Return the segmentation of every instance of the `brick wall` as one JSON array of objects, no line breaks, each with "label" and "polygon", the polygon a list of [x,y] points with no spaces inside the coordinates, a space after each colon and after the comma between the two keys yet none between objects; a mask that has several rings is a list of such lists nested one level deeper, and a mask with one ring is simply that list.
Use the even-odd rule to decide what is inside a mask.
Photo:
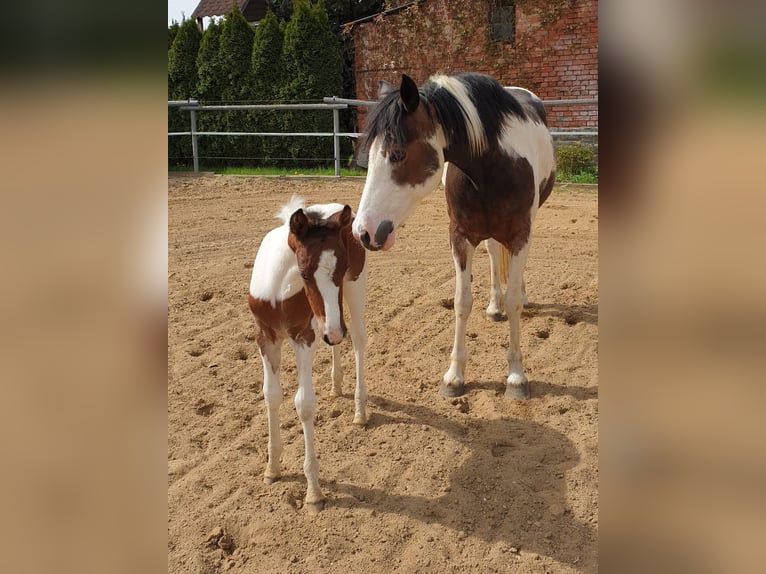
[{"label": "brick wall", "polygon": [[[365,100],[376,100],[378,80],[384,79],[398,85],[402,73],[408,74],[420,85],[436,72],[476,71],[494,76],[505,86],[514,85],[530,89],[543,99],[561,99],[590,98],[598,96],[598,55],[597,0],[516,0],[516,33],[514,42],[495,41],[491,37],[490,13],[497,0],[423,0],[418,5],[353,26],[351,32],[354,46],[356,97]],[[549,124],[553,129],[598,128],[598,106],[549,107]],[[364,120],[360,117],[360,130]]]}]

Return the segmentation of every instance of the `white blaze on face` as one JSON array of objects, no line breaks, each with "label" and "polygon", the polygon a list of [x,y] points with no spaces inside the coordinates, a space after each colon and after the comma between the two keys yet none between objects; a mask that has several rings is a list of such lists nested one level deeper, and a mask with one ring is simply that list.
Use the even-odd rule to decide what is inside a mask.
[{"label": "white blaze on face", "polygon": [[[367,231],[372,240],[382,221],[391,221],[395,228],[382,248],[387,249],[391,247],[396,229],[408,218],[425,196],[438,186],[442,172],[441,168],[437,169],[427,178],[419,184],[400,184],[395,181],[393,165],[383,153],[379,137],[371,143],[369,154],[368,172],[358,211],[351,230],[357,239]],[[443,135],[438,128],[435,136],[428,142],[437,152],[440,164],[443,164]]]},{"label": "white blaze on face", "polygon": [[325,318],[324,333],[329,338],[331,342],[339,342],[343,337],[341,321],[341,310],[339,304],[339,286],[334,284],[333,279],[337,264],[337,259],[333,251],[327,250],[320,255],[317,268],[314,274],[314,279],[316,283],[323,300],[325,312]]}]

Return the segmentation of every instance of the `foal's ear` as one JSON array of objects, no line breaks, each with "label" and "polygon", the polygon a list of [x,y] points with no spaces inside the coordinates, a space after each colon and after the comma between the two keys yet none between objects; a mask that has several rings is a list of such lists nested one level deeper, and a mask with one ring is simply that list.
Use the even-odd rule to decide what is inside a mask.
[{"label": "foal's ear", "polygon": [[403,73],[400,89],[400,97],[407,112],[414,112],[417,108],[420,102],[420,95],[416,84],[410,77]]},{"label": "foal's ear", "polygon": [[302,209],[299,209],[293,213],[290,219],[290,231],[299,239],[303,239],[309,228],[309,221]]},{"label": "foal's ear", "polygon": [[334,214],[330,217],[328,221],[335,225],[339,228],[345,227],[351,223],[352,215],[352,211],[350,205],[345,205],[342,210]]},{"label": "foal's ear", "polygon": [[382,100],[389,94],[397,89],[396,86],[384,80],[380,80],[378,86],[378,100]]}]

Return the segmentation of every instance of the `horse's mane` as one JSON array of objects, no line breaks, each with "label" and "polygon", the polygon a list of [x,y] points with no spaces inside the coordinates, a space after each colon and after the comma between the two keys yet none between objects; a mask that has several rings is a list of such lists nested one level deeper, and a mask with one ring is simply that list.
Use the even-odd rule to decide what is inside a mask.
[{"label": "horse's mane", "polygon": [[[496,145],[505,121],[510,115],[524,121],[529,119],[526,109],[519,100],[506,90],[492,77],[475,73],[465,73],[452,76],[435,75],[419,89],[421,100],[428,104],[445,133],[448,147],[458,142],[467,142],[476,156],[488,148]],[[384,149],[403,146],[407,141],[401,127],[403,107],[398,90],[392,90],[372,111],[368,119],[365,140],[366,147],[378,137],[382,137]],[[535,122],[539,118],[530,118]]]}]

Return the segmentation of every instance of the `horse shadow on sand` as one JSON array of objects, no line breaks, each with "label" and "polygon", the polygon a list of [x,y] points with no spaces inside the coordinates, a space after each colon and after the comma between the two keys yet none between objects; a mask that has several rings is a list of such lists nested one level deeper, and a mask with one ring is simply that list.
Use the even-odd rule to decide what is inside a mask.
[{"label": "horse shadow on sand", "polygon": [[437,523],[456,532],[454,543],[459,543],[460,531],[489,543],[502,542],[525,551],[544,555],[577,568],[587,568],[596,562],[596,533],[592,526],[574,518],[566,497],[565,474],[581,460],[574,444],[562,434],[546,426],[534,422],[511,419],[483,420],[471,418],[464,424],[422,406],[371,398],[378,408],[371,418],[369,428],[406,424],[418,427],[428,424],[434,433],[442,433],[468,448],[470,455],[466,461],[448,471],[447,487],[439,489],[432,497],[391,493],[384,490],[335,481],[327,491],[333,492],[331,506],[343,508],[369,507],[380,513],[397,513],[425,523]]}]

